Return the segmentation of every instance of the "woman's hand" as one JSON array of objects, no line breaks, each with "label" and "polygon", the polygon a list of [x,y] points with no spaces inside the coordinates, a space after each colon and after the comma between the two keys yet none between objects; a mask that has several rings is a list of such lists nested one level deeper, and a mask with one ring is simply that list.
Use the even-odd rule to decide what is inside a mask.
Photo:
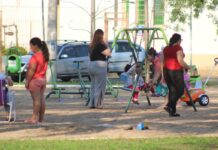
[{"label": "woman's hand", "polygon": [[25,88],[28,89],[29,87],[29,82],[26,82],[25,84]]}]

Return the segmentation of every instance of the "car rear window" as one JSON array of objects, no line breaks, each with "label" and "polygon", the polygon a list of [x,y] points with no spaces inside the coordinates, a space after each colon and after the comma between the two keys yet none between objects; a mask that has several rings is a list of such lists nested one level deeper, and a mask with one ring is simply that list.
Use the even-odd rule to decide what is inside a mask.
[{"label": "car rear window", "polygon": [[[118,43],[117,43],[115,47],[116,47],[115,51],[119,53],[126,52],[132,52],[133,48],[131,47],[129,43],[125,42],[121,42],[123,43],[120,42]],[[138,45],[136,45],[136,49],[137,51],[141,51],[141,50]]]},{"label": "car rear window", "polygon": [[64,48],[61,54],[61,55],[66,54],[68,55],[68,58],[83,57],[87,57],[88,55],[88,45],[78,45],[74,46],[70,45],[65,47]]}]

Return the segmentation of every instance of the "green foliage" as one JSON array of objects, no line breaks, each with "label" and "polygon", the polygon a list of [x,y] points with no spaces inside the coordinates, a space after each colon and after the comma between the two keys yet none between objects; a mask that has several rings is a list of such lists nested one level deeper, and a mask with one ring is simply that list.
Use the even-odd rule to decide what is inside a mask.
[{"label": "green foliage", "polygon": [[[191,22],[190,21],[191,9],[193,17],[198,18],[204,10],[208,10],[208,15],[210,19],[211,17],[212,22],[217,25],[217,30],[218,28],[218,16],[216,16],[216,13],[213,13],[217,10],[218,6],[218,0],[208,0],[210,1],[204,0],[168,0],[168,3],[171,9],[170,12],[171,16],[170,17],[170,21],[175,23],[175,22],[179,24],[182,23],[182,24],[187,23]],[[178,29],[178,26],[177,27]],[[217,32],[218,34],[218,31]]]},{"label": "green foliage", "polygon": [[4,45],[1,45],[2,55],[5,55],[6,53],[6,49]]},{"label": "green foliage", "polygon": [[21,55],[26,55],[27,53],[27,51],[24,47],[18,46],[19,52],[20,50]]},{"label": "green foliage", "polygon": [[27,54],[27,50],[23,47],[21,46],[15,47],[5,48],[3,45],[2,48],[3,46],[2,51],[2,55],[7,55],[9,49],[12,48],[18,48],[21,55],[26,55]]}]

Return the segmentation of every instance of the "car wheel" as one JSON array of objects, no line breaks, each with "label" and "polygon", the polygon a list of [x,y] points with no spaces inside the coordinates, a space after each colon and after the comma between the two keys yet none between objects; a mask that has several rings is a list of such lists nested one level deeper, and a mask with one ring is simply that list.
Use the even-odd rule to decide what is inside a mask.
[{"label": "car wheel", "polygon": [[71,79],[71,77],[61,77],[60,79],[64,82],[69,82]]},{"label": "car wheel", "polygon": [[209,103],[209,97],[206,95],[202,95],[199,99],[199,104],[202,106],[207,106]]}]

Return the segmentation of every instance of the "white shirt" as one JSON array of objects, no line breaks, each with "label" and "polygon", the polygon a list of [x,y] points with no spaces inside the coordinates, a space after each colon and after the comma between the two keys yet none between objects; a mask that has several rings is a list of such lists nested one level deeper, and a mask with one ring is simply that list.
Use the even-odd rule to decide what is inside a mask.
[{"label": "white shirt", "polygon": [[6,77],[5,73],[0,73],[0,78],[1,80],[6,78]]},{"label": "white shirt", "polygon": [[[121,73],[120,78],[121,82],[122,80],[124,84],[124,87],[130,87],[128,86],[133,85],[133,81],[131,73],[134,71],[135,71],[136,64],[135,66],[135,64],[126,72]],[[138,88],[139,87],[144,85],[144,81],[142,77],[140,76],[139,75],[139,80],[137,84]],[[137,76],[136,74],[135,78],[135,80]]]}]

